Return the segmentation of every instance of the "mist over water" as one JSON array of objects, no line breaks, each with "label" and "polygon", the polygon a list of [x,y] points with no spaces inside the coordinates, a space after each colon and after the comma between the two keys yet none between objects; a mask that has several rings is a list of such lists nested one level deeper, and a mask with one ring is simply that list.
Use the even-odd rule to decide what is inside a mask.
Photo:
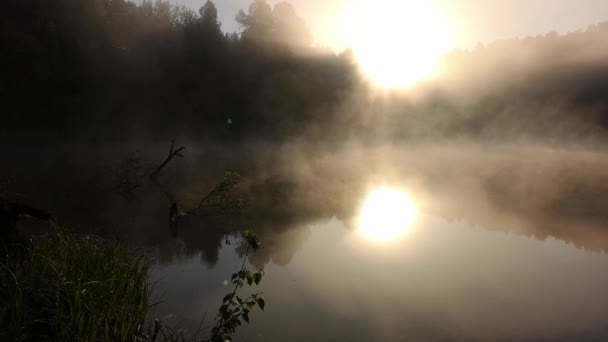
[{"label": "mist over water", "polygon": [[[254,341],[370,340],[461,341],[598,341],[607,339],[608,231],[608,97],[608,23],[599,23],[575,32],[492,42],[466,51],[454,50],[442,56],[433,77],[416,80],[406,88],[376,87],[352,49],[337,53],[314,45],[307,23],[290,4],[256,1],[235,16],[242,29],[239,34],[224,34],[214,3],[206,2],[198,12],[166,2],[75,1],[63,0],[22,2],[11,0],[1,13],[2,65],[9,65],[0,82],[0,98],[4,110],[0,117],[0,202],[23,203],[52,212],[59,222],[80,234],[96,234],[138,248],[155,257],[151,278],[158,281],[156,295],[165,294],[156,314],[192,330],[209,325],[226,290],[225,282],[245,253],[237,247],[238,233],[251,228],[262,241],[262,248],[247,261],[267,271],[262,286],[268,306],[234,337]],[[409,226],[381,242],[366,238],[360,223],[367,199],[379,190],[405,195],[412,206],[405,207],[383,197],[374,207],[417,214],[400,219]],[[239,210],[224,212],[210,206],[173,224],[172,208],[193,209],[228,171],[239,173],[238,187],[231,196],[247,204]],[[31,221],[20,221],[19,230],[33,234],[45,233],[47,226]],[[376,209],[366,221],[367,226],[382,225],[392,213]],[[183,155],[160,167],[170,147],[185,147]],[[161,169],[153,182],[149,175]]]},{"label": "mist over water", "polygon": [[[61,146],[37,147],[18,151],[2,150],[16,161],[4,169],[7,181],[2,189],[32,203],[48,208],[70,223],[82,226],[92,225],[99,229],[109,229],[129,235],[148,226],[157,227],[149,231],[167,233],[164,217],[174,199],[186,207],[194,205],[201,195],[209,191],[226,170],[234,170],[242,175],[237,194],[248,202],[243,214],[233,218],[238,220],[249,215],[278,227],[289,221],[299,222],[336,216],[347,222],[355,216],[367,194],[375,188],[386,186],[406,189],[421,212],[451,220],[462,220],[491,229],[505,230],[535,236],[540,239],[551,236],[573,243],[578,247],[600,251],[606,249],[602,235],[605,219],[606,192],[603,187],[607,160],[603,151],[598,151],[508,145],[482,146],[475,144],[430,145],[396,144],[368,148],[351,146],[343,149],[319,150],[316,146],[264,144],[195,146],[187,148],[187,157],[166,169],[164,189],[145,186],[131,198],[122,196],[117,186],[116,172],[126,159],[138,158],[144,166],[164,157],[166,144],[119,146]],[[127,224],[123,219],[140,220],[142,224]],[[53,160],[45,165],[39,160]],[[73,155],[84,156],[74,161]]]},{"label": "mist over water", "polygon": [[[2,189],[22,201],[48,209],[74,230],[116,238],[149,251],[158,259],[151,275],[162,301],[155,313],[193,331],[198,329],[206,312],[204,327],[211,325],[210,318],[227,288],[223,283],[241,260],[232,236],[244,228],[254,229],[264,245],[248,262],[267,271],[262,286],[268,306],[252,325],[237,333],[238,339],[274,341],[323,339],[374,340],[390,341],[397,337],[420,340],[537,340],[605,339],[605,296],[608,237],[606,230],[606,154],[600,150],[532,146],[461,143],[448,145],[411,144],[322,148],[302,143],[292,144],[257,143],[229,145],[188,142],[184,158],[169,165],[161,176],[162,187],[143,185],[131,197],[121,194],[116,174],[123,164],[133,158],[149,169],[165,157],[168,144],[70,145],[1,150],[15,162],[3,170],[10,180]],[[368,193],[379,187],[406,189],[420,214],[403,238],[386,243],[366,239],[359,231],[356,218]],[[248,207],[236,214],[184,218],[174,233],[168,226],[169,208],[175,199],[183,208],[192,208],[227,169],[242,173],[237,196],[246,200]]]}]

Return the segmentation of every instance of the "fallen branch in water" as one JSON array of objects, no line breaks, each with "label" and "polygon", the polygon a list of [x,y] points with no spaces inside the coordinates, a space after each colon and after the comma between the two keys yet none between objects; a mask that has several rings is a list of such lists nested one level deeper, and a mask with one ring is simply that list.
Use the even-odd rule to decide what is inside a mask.
[{"label": "fallen branch in water", "polygon": [[[189,210],[181,210],[173,193],[166,188],[159,180],[156,176],[176,157],[184,158],[182,151],[186,148],[182,146],[175,150],[175,142],[173,139],[168,154],[164,161],[149,176],[151,183],[160,189],[170,202],[169,216],[168,221],[171,233],[176,236],[180,218],[187,216],[208,216],[209,212],[200,212],[206,209],[215,209],[214,211],[221,213],[225,213],[229,211],[237,211],[244,207],[244,201],[232,198],[232,190],[237,186],[240,176],[234,172],[226,172],[222,181],[218,184],[206,195],[201,197],[197,205]],[[141,186],[138,175],[141,168],[141,162],[138,158],[132,160],[128,160],[126,165],[121,170],[119,179],[122,180],[120,184],[125,190],[128,199],[132,194],[130,193]]]},{"label": "fallen branch in water", "polygon": [[151,178],[155,178],[158,173],[174,158],[175,158],[176,156],[181,158],[185,157],[180,153],[186,148],[182,146],[175,150],[174,149],[174,140],[172,140],[172,142],[169,153],[167,157],[163,163],[150,175]]},{"label": "fallen branch in water", "polygon": [[[178,206],[177,202],[171,197],[171,205],[169,215],[169,223],[171,231],[174,236],[177,234],[177,226],[181,217],[190,216],[201,216],[197,213],[203,209],[208,208],[217,208],[219,211],[224,212],[232,210],[238,210],[244,207],[244,201],[232,198],[232,191],[237,186],[240,176],[234,172],[226,172],[224,175],[224,179],[211,190],[207,195],[203,196],[197,205],[192,209],[185,211],[181,211]],[[157,182],[156,184],[160,186]]]},{"label": "fallen branch in water", "polygon": [[192,215],[203,208],[210,207],[218,207],[225,210],[230,208],[235,209],[242,207],[241,201],[231,201],[231,191],[237,186],[240,176],[240,175],[234,172],[226,172],[223,180],[210,191],[206,196],[202,197],[198,204],[192,209],[184,213],[186,215]]}]

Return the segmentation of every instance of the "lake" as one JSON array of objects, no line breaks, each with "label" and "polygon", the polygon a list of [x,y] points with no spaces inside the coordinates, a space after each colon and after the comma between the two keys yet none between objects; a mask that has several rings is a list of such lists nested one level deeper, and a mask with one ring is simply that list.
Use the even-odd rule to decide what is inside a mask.
[{"label": "lake", "polygon": [[[419,221],[401,241],[385,244],[372,243],[348,228],[335,218],[309,224],[292,231],[273,237],[274,249],[253,263],[264,264],[267,275],[260,286],[267,304],[265,312],[256,311],[249,326],[239,331],[236,340],[259,341],[309,341],[313,340],[386,341],[404,340],[423,341],[458,340],[465,341],[516,340],[543,341],[594,339],[603,341],[608,335],[608,294],[606,290],[608,283],[608,256],[602,253],[587,252],[552,238],[543,241],[502,232],[494,232],[461,223],[451,223],[432,217],[425,217]],[[240,261],[232,246],[222,246],[217,263],[211,269],[203,261],[200,254],[162,264],[153,272],[165,302],[159,306],[159,313],[175,315],[188,326],[196,328],[204,314],[211,315],[228,289],[222,284]],[[281,240],[290,247],[281,247]]]},{"label": "lake", "polygon": [[[243,261],[235,233],[252,228],[262,241],[261,249],[249,259],[252,268],[264,267],[266,274],[257,291],[263,291],[267,310],[252,312],[251,324],[238,331],[235,341],[304,341],[317,340],[390,341],[401,340],[424,341],[563,341],[608,339],[608,258],[608,158],[603,150],[526,145],[490,146],[462,143],[439,145],[316,146],[312,144],[278,145],[257,143],[230,146],[187,142],[184,157],[171,161],[154,185],[145,176],[165,159],[170,143],[110,145],[1,146],[0,150],[9,162],[0,172],[0,192],[53,212],[61,222],[78,231],[114,237],[150,252],[156,261],[151,274],[157,295],[162,297],[154,315],[193,331],[210,325],[223,296],[232,289],[223,284]],[[405,190],[418,211],[407,229],[388,241],[378,241],[362,233],[359,218],[367,196],[378,188]],[[169,208],[173,202],[185,209],[193,208],[229,169],[242,175],[233,197],[243,199],[248,205],[237,212],[217,212],[209,208],[196,217],[185,217],[173,231],[169,226]],[[42,230],[30,221],[22,229]]]}]

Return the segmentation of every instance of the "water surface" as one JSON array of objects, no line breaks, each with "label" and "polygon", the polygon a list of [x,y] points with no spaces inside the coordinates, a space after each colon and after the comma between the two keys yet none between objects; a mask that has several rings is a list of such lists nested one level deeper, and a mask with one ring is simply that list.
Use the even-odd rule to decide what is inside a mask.
[{"label": "water surface", "polygon": [[[48,209],[63,223],[80,233],[93,233],[117,239],[151,253],[157,261],[151,275],[163,300],[154,315],[192,330],[208,328],[224,294],[231,290],[224,284],[242,260],[233,237],[244,229],[254,229],[264,244],[251,259],[251,267],[264,267],[267,273],[259,290],[263,291],[267,310],[253,312],[250,325],[237,332],[237,341],[303,341],[320,340],[389,341],[402,340],[425,341],[537,341],[608,340],[608,256],[608,157],[602,150],[559,149],[534,146],[358,146],[330,147],[260,144],[233,146],[188,143],[184,158],[170,163],[154,185],[146,174],[165,158],[169,143],[119,145],[0,146],[0,152],[11,162],[0,168],[0,190],[12,199]],[[356,219],[365,197],[379,185],[407,189],[420,214],[410,229],[395,241],[371,241],[360,234]],[[249,203],[240,213],[207,213],[201,217],[185,217],[174,231],[168,227],[169,209],[174,202],[184,209],[193,207],[229,169],[243,175],[234,195]],[[125,178],[139,185],[127,193],[122,182]]]},{"label": "water surface", "polygon": [[[316,340],[389,341],[402,340],[425,341],[453,340],[472,341],[603,340],[608,337],[608,295],[606,291],[608,284],[608,256],[602,253],[586,252],[571,245],[551,238],[544,241],[424,216],[401,240],[390,243],[371,242],[336,218],[310,223],[273,239],[298,240],[293,249],[271,251],[270,261],[253,258],[253,264],[264,264],[267,273],[260,290],[264,291],[267,304],[266,311],[254,313],[251,325],[238,333],[238,340],[257,341],[307,341]],[[195,327],[204,313],[213,314],[223,293],[230,291],[222,283],[237,266],[239,257],[232,246],[223,246],[217,264],[209,269],[197,256],[160,265],[153,275],[161,280],[157,288],[166,294],[158,312],[176,314],[175,320],[183,320],[191,327]]]}]

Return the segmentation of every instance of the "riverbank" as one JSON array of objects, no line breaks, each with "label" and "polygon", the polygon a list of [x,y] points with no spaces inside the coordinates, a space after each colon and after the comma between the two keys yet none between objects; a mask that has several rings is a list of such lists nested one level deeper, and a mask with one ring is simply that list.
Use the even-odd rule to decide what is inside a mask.
[{"label": "riverbank", "polygon": [[4,245],[0,262],[0,327],[0,340],[29,341],[59,340],[64,341],[128,341],[143,340],[147,337],[144,329],[150,304],[150,284],[148,278],[149,258],[118,243],[91,236],[76,237],[59,227],[52,227],[51,232],[41,236]]}]

